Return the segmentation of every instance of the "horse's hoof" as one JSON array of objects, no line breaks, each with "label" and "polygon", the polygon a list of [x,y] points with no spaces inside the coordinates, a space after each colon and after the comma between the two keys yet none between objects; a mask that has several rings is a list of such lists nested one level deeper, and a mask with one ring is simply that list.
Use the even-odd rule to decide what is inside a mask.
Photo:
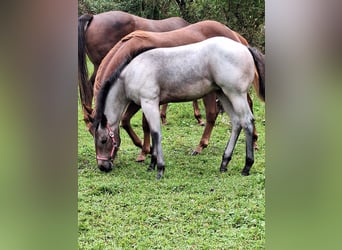
[{"label": "horse's hoof", "polygon": [[227,168],[220,168],[220,172],[223,173],[223,172],[227,172]]},{"label": "horse's hoof", "polygon": [[251,174],[248,172],[243,171],[240,173],[244,176],[249,176]]},{"label": "horse's hoof", "polygon": [[167,119],[166,118],[162,118],[162,125],[166,125],[167,123]]},{"label": "horse's hoof", "polygon": [[156,178],[157,180],[161,180],[163,176],[163,171],[159,172],[158,171]]},{"label": "horse's hoof", "polygon": [[147,169],[148,172],[150,172],[154,171],[155,167],[154,167],[150,165]]},{"label": "horse's hoof", "polygon": [[201,153],[197,152],[199,151],[193,150],[191,154],[191,155],[195,156]]},{"label": "horse's hoof", "polygon": [[201,120],[199,121],[198,122],[199,126],[205,126],[205,122]]},{"label": "horse's hoof", "polygon": [[143,154],[139,154],[137,158],[136,157],[136,162],[144,162],[146,158],[147,157]]}]

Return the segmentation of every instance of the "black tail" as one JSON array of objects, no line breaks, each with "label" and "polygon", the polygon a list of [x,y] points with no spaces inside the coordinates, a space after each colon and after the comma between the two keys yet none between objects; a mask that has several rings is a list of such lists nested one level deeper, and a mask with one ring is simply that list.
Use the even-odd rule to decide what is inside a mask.
[{"label": "black tail", "polygon": [[265,102],[265,56],[257,49],[253,47],[248,47],[249,50],[252,55],[259,77],[258,86],[255,86],[257,93],[260,99]]},{"label": "black tail", "polygon": [[91,111],[92,95],[92,86],[88,86],[88,72],[86,63],[85,40],[85,26],[90,24],[91,20],[93,19],[93,15],[89,14],[85,14],[85,15],[80,16],[78,20],[78,69],[79,85],[80,97],[83,108],[83,112]]}]

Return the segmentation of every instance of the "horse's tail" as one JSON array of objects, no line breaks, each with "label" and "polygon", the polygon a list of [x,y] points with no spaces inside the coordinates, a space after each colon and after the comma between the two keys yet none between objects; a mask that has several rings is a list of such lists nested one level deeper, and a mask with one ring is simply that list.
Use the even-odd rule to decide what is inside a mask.
[{"label": "horse's tail", "polygon": [[88,72],[86,63],[85,32],[87,23],[89,25],[92,19],[93,19],[93,15],[89,14],[85,14],[78,18],[78,67],[79,87],[80,97],[85,117],[87,116],[86,112],[87,113],[91,112],[92,94],[92,86],[87,86],[88,78]]},{"label": "horse's tail", "polygon": [[[121,73],[128,64],[136,57],[142,53],[149,50],[156,48],[157,47],[144,47],[132,52],[127,56],[127,57],[123,59],[121,63],[111,75],[111,76],[102,83],[99,91],[96,98],[95,109],[95,117],[91,120],[93,120],[93,124],[92,125],[95,129],[98,123],[98,122],[102,120],[105,105],[107,96],[110,89],[113,86],[120,76]],[[99,73],[97,74],[101,74],[101,71]],[[105,70],[102,71],[103,73]]]},{"label": "horse's tail", "polygon": [[249,50],[252,55],[257,71],[259,79],[259,81],[254,81],[254,86],[257,93],[257,94],[261,100],[265,102],[265,56],[257,49],[253,47],[248,47]]},{"label": "horse's tail", "polygon": [[249,46],[248,41],[241,35],[237,32],[234,31],[234,32],[238,39],[240,43],[241,43],[246,46]]}]

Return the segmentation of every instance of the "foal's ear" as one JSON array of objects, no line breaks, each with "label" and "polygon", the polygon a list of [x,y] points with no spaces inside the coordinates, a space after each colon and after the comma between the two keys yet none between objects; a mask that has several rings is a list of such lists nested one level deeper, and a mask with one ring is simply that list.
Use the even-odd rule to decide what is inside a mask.
[{"label": "foal's ear", "polygon": [[105,115],[103,113],[101,120],[101,125],[102,127],[106,127],[107,123],[107,119]]}]

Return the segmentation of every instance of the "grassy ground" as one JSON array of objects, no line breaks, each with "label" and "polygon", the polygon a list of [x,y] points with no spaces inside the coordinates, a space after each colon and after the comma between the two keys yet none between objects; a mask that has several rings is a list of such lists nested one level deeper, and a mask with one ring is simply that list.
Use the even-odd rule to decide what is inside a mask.
[{"label": "grassy ground", "polygon": [[[264,105],[253,94],[254,110],[259,138],[258,142],[260,150],[255,152],[255,162],[248,177],[241,176],[240,172],[244,166],[245,152],[244,135],[241,134],[227,172],[222,174],[219,171],[221,157],[229,135],[229,117],[225,114],[219,115],[208,147],[198,156],[189,155],[200,140],[203,128],[197,125],[193,116],[192,103],[170,104],[167,115],[169,123],[162,128],[163,138],[162,142],[166,167],[164,178],[158,182],[155,178],[156,173],[146,171],[150,158],[144,163],[136,163],[135,159],[139,151],[131,142],[125,131],[121,130],[121,148],[114,163],[115,167],[111,173],[103,173],[98,170],[96,164],[93,139],[85,128],[79,104],[78,165],[78,201],[79,249],[253,249],[265,249],[265,166]],[[142,136],[140,111],[132,120],[133,127]],[[204,117],[204,110],[202,105],[202,114]]]}]

